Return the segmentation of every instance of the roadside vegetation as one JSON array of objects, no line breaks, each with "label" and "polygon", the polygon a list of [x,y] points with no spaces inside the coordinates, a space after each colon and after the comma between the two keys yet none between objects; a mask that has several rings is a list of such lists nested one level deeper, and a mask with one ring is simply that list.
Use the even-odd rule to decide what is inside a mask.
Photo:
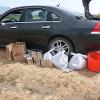
[{"label": "roadside vegetation", "polygon": [[96,15],[95,14],[96,18],[99,18],[100,20],[100,13]]}]

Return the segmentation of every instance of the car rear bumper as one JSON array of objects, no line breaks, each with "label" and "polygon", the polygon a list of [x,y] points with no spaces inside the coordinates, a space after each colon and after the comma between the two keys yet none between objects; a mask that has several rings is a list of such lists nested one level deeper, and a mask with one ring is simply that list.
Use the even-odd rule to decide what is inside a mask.
[{"label": "car rear bumper", "polygon": [[87,34],[89,35],[84,35],[77,40],[77,42],[75,42],[75,52],[81,52],[86,54],[87,53],[91,51],[99,51],[100,49],[100,34]]}]

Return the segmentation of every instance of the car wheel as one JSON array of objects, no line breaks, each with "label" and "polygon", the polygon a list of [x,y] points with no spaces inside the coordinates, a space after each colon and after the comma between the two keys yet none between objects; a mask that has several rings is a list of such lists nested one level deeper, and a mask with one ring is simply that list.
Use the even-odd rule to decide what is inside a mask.
[{"label": "car wheel", "polygon": [[73,47],[72,44],[68,39],[60,37],[59,37],[52,39],[49,44],[49,50],[53,48],[58,52],[64,50],[65,50],[65,51],[67,55],[71,53],[73,51]]}]

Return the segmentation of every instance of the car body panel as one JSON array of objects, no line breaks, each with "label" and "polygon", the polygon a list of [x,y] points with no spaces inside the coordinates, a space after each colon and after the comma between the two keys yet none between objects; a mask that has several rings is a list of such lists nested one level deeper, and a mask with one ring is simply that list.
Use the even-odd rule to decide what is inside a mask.
[{"label": "car body panel", "polygon": [[19,30],[14,28],[14,27],[18,27],[20,25],[16,23],[2,23],[0,26],[0,44],[5,44],[9,43],[14,42],[17,40],[17,34],[15,34],[19,32]]},{"label": "car body panel", "polygon": [[[99,47],[100,41],[100,34],[91,34],[91,32],[93,28],[98,21],[90,20],[89,20],[79,17],[83,15],[81,13],[79,16],[79,14],[68,11],[59,7],[43,6],[23,6],[25,7],[20,7],[14,8],[8,11],[2,15],[1,16],[0,21],[9,13],[14,10],[20,9],[24,9],[24,14],[26,10],[30,8],[38,8],[45,9],[49,11],[50,11],[50,15],[52,13],[56,13],[61,19],[58,21],[45,21],[27,22],[22,22],[24,21],[19,22],[3,23],[0,24],[0,44],[5,43],[3,44],[8,43],[16,41],[25,41],[27,45],[28,46],[33,48],[33,47],[37,49],[37,48],[45,50],[47,50],[49,41],[55,37],[64,37],[70,41],[73,45],[75,50],[75,52],[84,52],[82,53],[92,50],[96,50],[100,49],[100,45]],[[11,29],[11,27],[17,27],[17,29]],[[6,25],[3,25],[4,24]],[[10,35],[7,35],[8,34]]]},{"label": "car body panel", "polygon": [[[40,49],[42,49],[40,48],[45,49],[44,45],[45,46],[47,42],[47,40],[49,37],[49,35],[47,35],[51,33],[51,27],[51,22],[41,23],[42,22],[36,23],[26,23],[28,22],[24,23],[21,23],[19,28],[20,32],[19,31],[17,40],[20,41],[25,41],[26,42],[28,47],[34,47],[32,46],[39,47]],[[46,26],[50,27],[50,28],[46,29],[44,28],[46,27],[48,27]],[[25,26],[23,25],[25,24]]]}]

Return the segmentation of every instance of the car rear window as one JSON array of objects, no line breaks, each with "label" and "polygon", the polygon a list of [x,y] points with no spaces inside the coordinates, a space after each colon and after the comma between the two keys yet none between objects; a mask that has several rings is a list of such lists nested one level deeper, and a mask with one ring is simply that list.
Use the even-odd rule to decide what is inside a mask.
[{"label": "car rear window", "polygon": [[61,17],[55,13],[52,13],[52,21],[60,21],[61,19]]}]

